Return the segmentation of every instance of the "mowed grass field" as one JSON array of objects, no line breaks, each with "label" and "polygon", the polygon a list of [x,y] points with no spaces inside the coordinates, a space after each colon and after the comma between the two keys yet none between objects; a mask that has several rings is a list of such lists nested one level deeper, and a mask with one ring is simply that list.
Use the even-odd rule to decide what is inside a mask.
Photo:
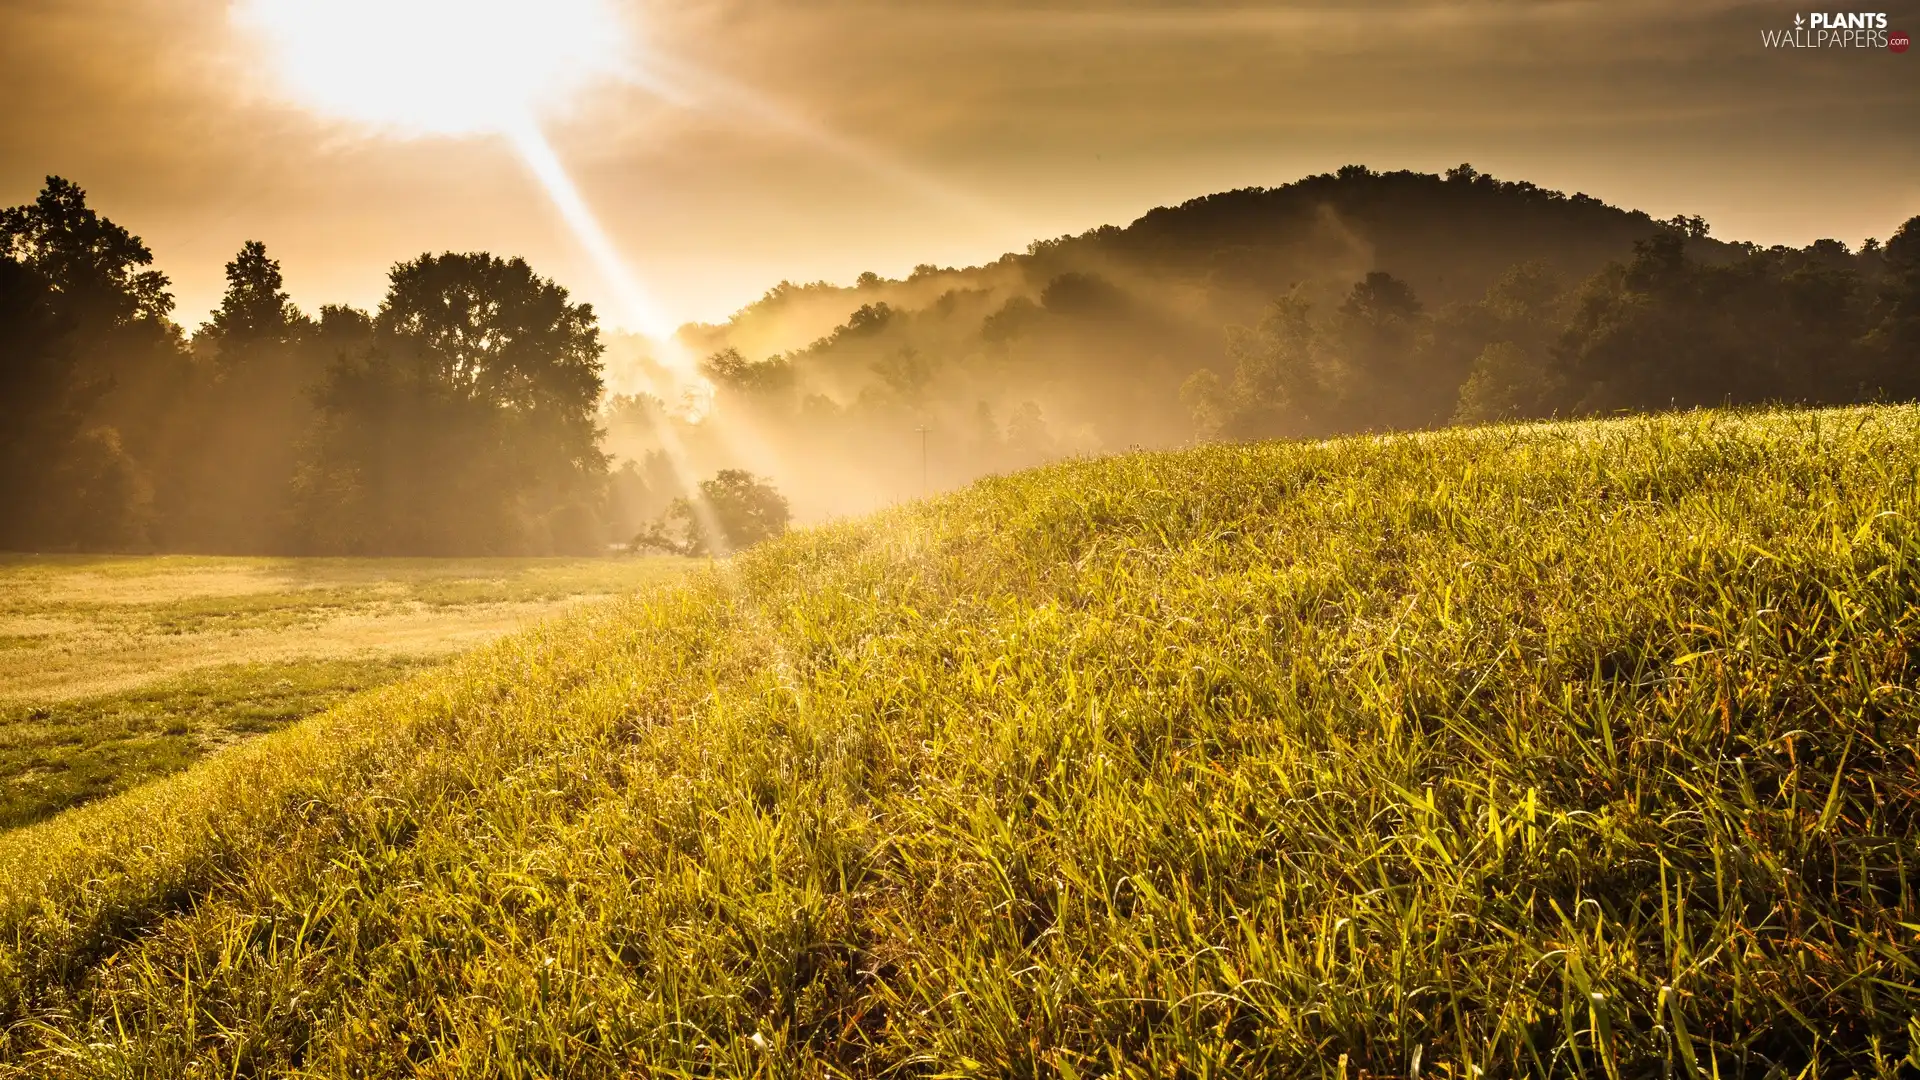
[{"label": "mowed grass field", "polygon": [[293,560],[213,558],[81,558],[0,556],[0,830],[175,772],[237,740],[279,728],[366,689],[385,684],[586,599],[627,593],[680,572],[679,560]]},{"label": "mowed grass field", "polygon": [[1315,444],[1211,448],[1060,465],[850,524],[799,533],[637,599],[589,607],[215,757],[176,777],[0,837],[0,1074],[37,1077],[628,1076],[1897,1076],[1920,1067],[1920,700],[1920,411],[1892,408],[1493,428]]}]

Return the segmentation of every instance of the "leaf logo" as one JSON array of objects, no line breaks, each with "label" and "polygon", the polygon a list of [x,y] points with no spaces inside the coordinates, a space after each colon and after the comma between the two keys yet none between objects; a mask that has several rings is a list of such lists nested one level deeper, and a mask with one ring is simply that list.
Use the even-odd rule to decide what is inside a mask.
[{"label": "leaf logo", "polygon": [[1796,13],[1794,17],[1794,23],[1795,29],[1799,29],[1803,27],[1804,23],[1804,17],[1800,14]]}]

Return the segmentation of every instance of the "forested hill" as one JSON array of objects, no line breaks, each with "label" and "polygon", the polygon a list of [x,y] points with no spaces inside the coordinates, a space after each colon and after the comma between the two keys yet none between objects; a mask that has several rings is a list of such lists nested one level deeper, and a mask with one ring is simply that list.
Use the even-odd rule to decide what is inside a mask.
[{"label": "forested hill", "polygon": [[[929,305],[949,293],[1039,297],[1049,284],[1064,274],[1096,274],[1122,290],[1153,291],[1163,304],[1175,299],[1214,342],[1223,321],[1252,321],[1266,304],[1306,282],[1342,287],[1378,269],[1405,281],[1429,305],[1477,301],[1500,275],[1517,264],[1536,263],[1567,282],[1583,280],[1674,221],[1613,206],[1591,196],[1501,180],[1464,165],[1441,175],[1404,171],[1383,173],[1352,165],[1273,188],[1249,188],[1201,196],[1175,206],[1154,208],[1127,226],[1105,225],[1074,236],[1040,241],[985,266],[961,269],[920,266],[903,281],[868,275],[852,286],[781,283],[722,326],[688,327],[687,337],[703,348],[738,347],[750,360],[802,347],[829,333],[859,307],[883,303],[909,310]],[[1706,223],[1696,218],[1677,222],[1693,234],[1692,255],[1712,262],[1731,258],[1742,246],[1706,238]]]},{"label": "forested hill", "polygon": [[[1888,222],[1889,243],[1821,240],[1799,250],[1717,239],[1699,216],[1663,219],[1461,167],[1440,175],[1347,168],[1280,187],[1215,194],[965,269],[922,266],[900,281],[866,273],[853,286],[781,284],[723,325],[686,327],[681,336],[716,390],[716,409],[681,440],[704,455],[773,475],[807,516],[847,512],[1046,460],[1214,438],[1314,437],[1480,421],[1759,403],[1827,404],[1909,398],[1920,392],[1920,222]],[[661,416],[658,404],[613,419],[616,454],[645,447]]]},{"label": "forested hill", "polygon": [[1616,208],[1584,193],[1569,195],[1524,182],[1504,182],[1463,166],[1449,177],[1412,172],[1374,173],[1359,166],[1270,189],[1246,189],[1193,199],[1176,207],[1154,209],[1125,229],[1101,229],[1061,246],[1136,265],[1203,275],[1213,283],[1270,295],[1325,271],[1328,258],[1349,255],[1396,274],[1432,303],[1476,301],[1499,274],[1517,263],[1537,261],[1566,278],[1583,278],[1610,260],[1622,258],[1663,224],[1641,211]]}]

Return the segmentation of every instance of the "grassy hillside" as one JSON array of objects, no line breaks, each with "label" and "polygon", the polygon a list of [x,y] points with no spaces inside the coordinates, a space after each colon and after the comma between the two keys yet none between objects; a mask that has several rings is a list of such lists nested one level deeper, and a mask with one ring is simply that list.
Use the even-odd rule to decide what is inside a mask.
[{"label": "grassy hillside", "polygon": [[1918,1065],[1920,728],[1913,653],[1920,638],[1920,410],[1883,409],[1464,430],[1402,438],[1206,449],[1055,466],[845,526],[798,534],[713,572],[554,622],[240,748],[175,778],[0,838],[0,1076],[1247,1075],[1885,1075]]}]

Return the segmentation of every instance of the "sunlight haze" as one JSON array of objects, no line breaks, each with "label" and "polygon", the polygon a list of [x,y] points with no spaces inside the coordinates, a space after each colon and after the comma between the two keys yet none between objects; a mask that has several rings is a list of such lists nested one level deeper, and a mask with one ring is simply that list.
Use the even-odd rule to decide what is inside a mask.
[{"label": "sunlight haze", "polygon": [[602,0],[543,0],[539,4],[500,0],[243,0],[235,9],[235,24],[260,38],[265,61],[295,100],[318,111],[399,134],[448,135],[498,133],[547,107],[563,106],[584,85],[619,72],[626,62],[625,28]]},{"label": "sunlight haze", "polygon": [[[1759,50],[1759,33],[1790,18],[1779,4],[1710,3],[1048,4],[706,2],[674,5],[603,0],[480,5],[486,19],[447,19],[452,2],[318,4],[270,0],[8,0],[0,5],[0,91],[35,105],[0,115],[0,204],[26,201],[51,171],[74,178],[115,219],[133,220],[176,284],[182,321],[195,326],[219,298],[222,263],[245,238],[263,238],[283,261],[297,302],[376,304],[388,264],[434,249],[515,251],[618,318],[618,293],[507,140],[483,135],[509,106],[537,105],[556,153],[668,321],[721,319],[777,282],[903,274],[916,263],[982,264],[1040,237],[1130,221],[1154,206],[1244,185],[1273,186],[1348,163],[1436,171],[1460,162],[1665,215],[1703,214],[1721,236],[1798,245],[1828,235],[1856,244],[1920,208],[1920,152],[1908,131],[1916,98],[1913,57],[1800,55]],[[787,124],[666,74],[674,64],[708,74],[779,110]]]}]

